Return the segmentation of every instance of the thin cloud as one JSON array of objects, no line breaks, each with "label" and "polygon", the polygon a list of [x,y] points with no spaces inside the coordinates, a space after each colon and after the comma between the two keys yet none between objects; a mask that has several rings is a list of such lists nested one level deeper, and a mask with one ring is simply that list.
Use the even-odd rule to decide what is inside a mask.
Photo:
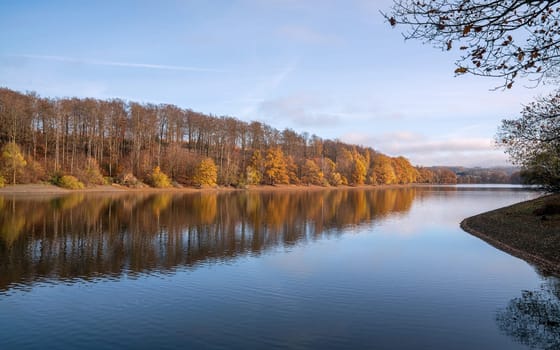
[{"label": "thin cloud", "polygon": [[100,60],[83,59],[72,57],[48,55],[42,55],[22,54],[20,55],[3,55],[7,57],[11,57],[31,59],[53,61],[77,64],[82,64],[117,67],[146,69],[163,70],[176,71],[199,72],[207,72],[222,73],[226,71],[216,69],[186,66],[164,65],[156,64],[110,61]]}]

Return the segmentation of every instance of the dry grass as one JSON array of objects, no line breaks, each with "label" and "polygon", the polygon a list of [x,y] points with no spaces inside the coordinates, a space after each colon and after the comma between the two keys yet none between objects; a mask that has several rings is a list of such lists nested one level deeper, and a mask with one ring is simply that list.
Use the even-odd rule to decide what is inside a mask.
[{"label": "dry grass", "polygon": [[560,274],[560,210],[560,194],[542,197],[485,213],[466,219],[460,224],[466,231],[483,239],[489,243],[511,254],[538,265],[543,271],[556,274]]}]

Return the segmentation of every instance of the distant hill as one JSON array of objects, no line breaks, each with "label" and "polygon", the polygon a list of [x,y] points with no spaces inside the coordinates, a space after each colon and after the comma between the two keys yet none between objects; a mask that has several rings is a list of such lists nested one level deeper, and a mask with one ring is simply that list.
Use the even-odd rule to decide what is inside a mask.
[{"label": "distant hill", "polygon": [[457,183],[464,184],[519,184],[523,182],[520,174],[520,168],[512,166],[493,167],[489,168],[477,167],[449,166],[441,167],[437,166],[428,168],[434,171],[444,168],[449,169],[455,173],[457,177]]}]

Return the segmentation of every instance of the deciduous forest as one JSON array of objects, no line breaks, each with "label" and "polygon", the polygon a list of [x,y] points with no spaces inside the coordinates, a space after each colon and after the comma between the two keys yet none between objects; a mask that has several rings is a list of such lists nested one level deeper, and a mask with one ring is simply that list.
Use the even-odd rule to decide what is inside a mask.
[{"label": "deciduous forest", "polygon": [[260,184],[291,184],[333,186],[344,185],[430,183],[454,183],[458,180],[453,172],[445,168],[431,169],[415,167],[405,157],[390,157],[370,148],[322,138],[288,129],[280,131],[258,121],[246,122],[232,117],[207,115],[173,105],[130,102],[118,99],[104,100],[89,98],[43,98],[34,93],[21,93],[3,87],[0,91],[0,111],[1,183],[34,183],[48,181],[61,186],[71,188],[108,183],[118,183],[132,187],[150,186],[157,187],[182,186],[212,186],[217,185],[241,187]]}]

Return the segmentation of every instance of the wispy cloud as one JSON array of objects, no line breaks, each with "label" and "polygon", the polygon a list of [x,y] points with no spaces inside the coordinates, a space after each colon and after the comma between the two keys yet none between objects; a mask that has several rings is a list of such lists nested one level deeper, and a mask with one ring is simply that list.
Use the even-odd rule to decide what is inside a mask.
[{"label": "wispy cloud", "polygon": [[226,71],[220,70],[210,68],[206,68],[189,66],[163,65],[159,64],[139,63],[131,62],[124,62],[89,59],[84,59],[73,57],[64,56],[46,55],[22,54],[16,54],[12,55],[2,55],[8,57],[29,59],[62,62],[76,64],[82,64],[102,66],[148,69],[159,70],[179,71],[192,72],[209,72],[222,73]]}]

